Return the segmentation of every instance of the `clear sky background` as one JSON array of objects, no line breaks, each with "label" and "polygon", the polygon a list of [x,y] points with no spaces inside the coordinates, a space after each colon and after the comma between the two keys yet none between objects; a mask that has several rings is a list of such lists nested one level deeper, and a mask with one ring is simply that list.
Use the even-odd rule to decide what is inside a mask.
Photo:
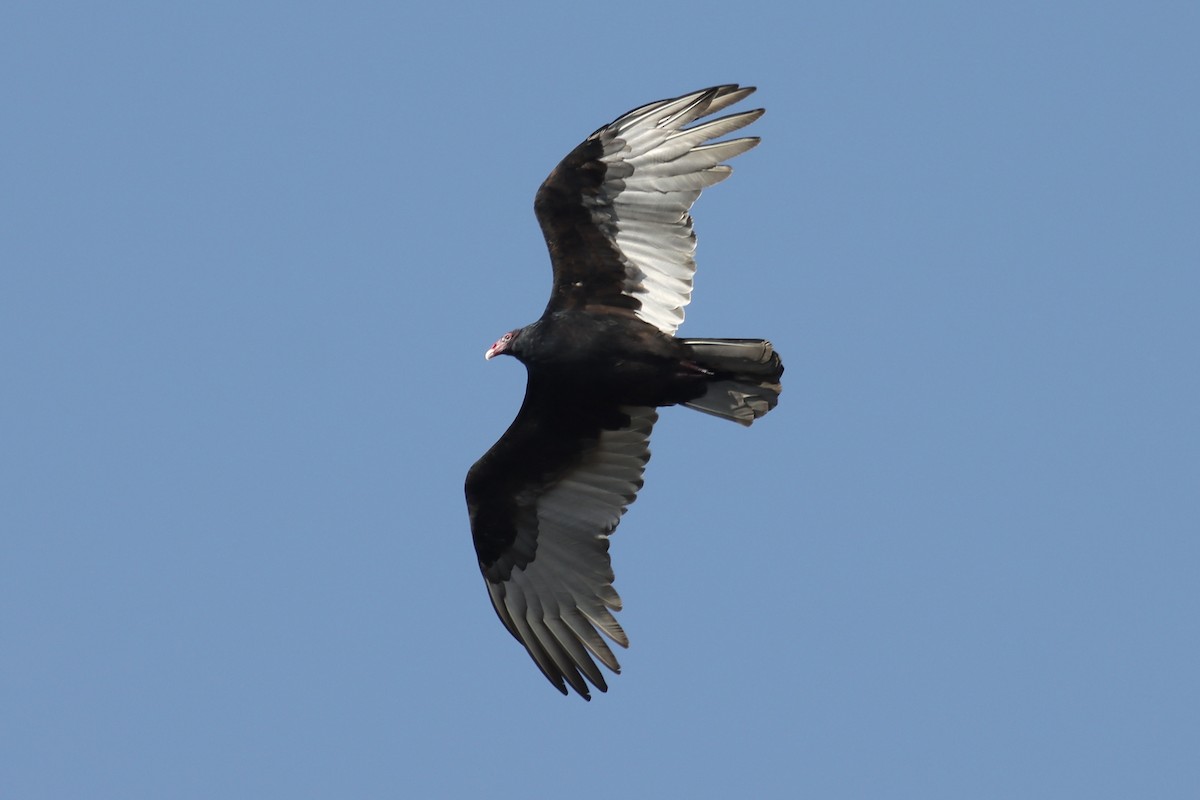
[{"label": "clear sky background", "polygon": [[[600,4],[4,3],[0,23],[0,788],[3,798],[774,797],[851,798],[1194,798],[1200,795],[1200,10],[1195,3],[613,3]],[[788,365],[781,406],[749,431],[681,408],[663,413],[644,490],[612,541],[630,646],[609,692],[588,703],[555,693],[494,616],[475,563],[461,488],[466,469],[503,432],[521,401],[525,371],[513,360],[484,363],[482,351],[504,331],[538,317],[549,293],[549,265],[531,207],[539,181],[584,136],[631,107],[725,81],[759,85],[761,144],[696,205],[699,275],[683,335],[771,337]]]}]

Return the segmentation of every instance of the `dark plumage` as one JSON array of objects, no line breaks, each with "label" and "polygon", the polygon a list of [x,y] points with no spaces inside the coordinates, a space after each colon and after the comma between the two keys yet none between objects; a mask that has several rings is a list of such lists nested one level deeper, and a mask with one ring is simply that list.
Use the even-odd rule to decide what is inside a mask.
[{"label": "dark plumage", "polygon": [[512,355],[525,364],[529,376],[524,403],[505,435],[468,471],[466,499],[480,568],[498,616],[548,678],[565,695],[568,686],[589,699],[587,681],[604,692],[607,684],[595,661],[619,673],[619,664],[601,634],[624,647],[629,641],[611,613],[621,608],[608,555],[608,538],[640,488],[657,407],[681,404],[747,425],[777,405],[783,368],[769,341],[739,339],[681,339],[673,337],[691,295],[695,242],[689,209],[702,190],[731,174],[723,162],[757,145],[756,137],[708,143],[755,121],[764,111],[748,111],[685,127],[748,96],[754,88],[725,85],[639,107],[592,134],[553,170],[536,194],[535,209],[550,252],[554,275],[550,300],[540,320],[505,334],[485,355]]}]

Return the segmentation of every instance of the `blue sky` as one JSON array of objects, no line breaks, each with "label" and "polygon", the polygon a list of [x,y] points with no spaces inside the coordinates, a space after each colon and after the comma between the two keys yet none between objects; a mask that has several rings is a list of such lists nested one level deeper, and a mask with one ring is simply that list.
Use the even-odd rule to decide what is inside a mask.
[{"label": "blue sky", "polygon": [[[1191,4],[616,3],[523,5],[6,3],[0,15],[0,370],[0,795],[16,798],[511,797],[1194,798],[1200,790],[1200,347],[1200,105],[1200,10]],[[631,645],[609,692],[588,703],[556,694],[494,617],[474,561],[461,489],[466,469],[502,433],[522,399],[523,369],[480,357],[499,334],[538,316],[550,275],[531,202],[540,179],[585,135],[631,107],[724,81],[758,85],[763,143],[696,204],[699,277],[682,335],[771,337],[788,365],[781,407],[750,430],[675,408],[657,425],[645,489],[614,537],[612,552]]]}]

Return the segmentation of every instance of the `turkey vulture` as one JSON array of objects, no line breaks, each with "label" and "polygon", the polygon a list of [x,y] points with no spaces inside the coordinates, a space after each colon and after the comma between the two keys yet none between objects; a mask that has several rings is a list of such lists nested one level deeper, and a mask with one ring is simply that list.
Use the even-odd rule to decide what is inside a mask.
[{"label": "turkey vulture", "polygon": [[545,677],[565,695],[568,686],[589,700],[588,681],[602,692],[608,687],[595,659],[616,673],[620,666],[600,633],[625,648],[629,640],[611,612],[621,609],[608,554],[609,537],[640,488],[657,407],[680,404],[748,426],[777,404],[783,365],[768,340],[674,338],[692,292],[695,240],[689,209],[702,191],[732,173],[723,162],[756,146],[757,137],[708,142],[747,126],[765,112],[758,108],[686,127],[747,97],[755,88],[723,85],[636,108],[589,136],[552,171],[536,194],[535,210],[550,253],[554,278],[550,300],[540,320],[502,335],[484,356],[512,355],[527,367],[527,386],[523,404],[507,432],[468,472],[465,489],[475,549],[493,606],[507,629],[526,649]]}]

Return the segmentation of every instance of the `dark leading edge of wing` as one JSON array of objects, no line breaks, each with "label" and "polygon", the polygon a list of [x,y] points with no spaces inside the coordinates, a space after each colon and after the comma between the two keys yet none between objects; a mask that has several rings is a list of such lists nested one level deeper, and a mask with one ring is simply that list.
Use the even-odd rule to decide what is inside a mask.
[{"label": "dark leading edge of wing", "polygon": [[725,85],[637,108],[596,131],[570,153],[549,175],[537,193],[534,207],[551,255],[555,279],[547,311],[586,307],[631,312],[671,334],[677,329],[691,295],[695,242],[689,210],[702,189],[728,177],[732,169],[723,162],[757,145],[756,136],[708,143],[749,124],[765,113],[760,109],[741,112],[686,128],[688,124],[740,101],[755,91],[754,87]]},{"label": "dark leading edge of wing", "polygon": [[590,698],[585,678],[602,691],[608,687],[593,658],[617,673],[620,665],[599,631],[624,648],[629,641],[611,613],[621,608],[620,598],[612,586],[614,577],[608,554],[608,537],[641,486],[650,432],[658,414],[651,408],[595,409],[568,420],[539,406],[554,395],[531,385],[521,410],[506,435],[469,471],[466,486],[468,508],[480,564],[494,608],[507,629],[524,645],[547,679],[565,694],[567,684],[585,698]]}]

